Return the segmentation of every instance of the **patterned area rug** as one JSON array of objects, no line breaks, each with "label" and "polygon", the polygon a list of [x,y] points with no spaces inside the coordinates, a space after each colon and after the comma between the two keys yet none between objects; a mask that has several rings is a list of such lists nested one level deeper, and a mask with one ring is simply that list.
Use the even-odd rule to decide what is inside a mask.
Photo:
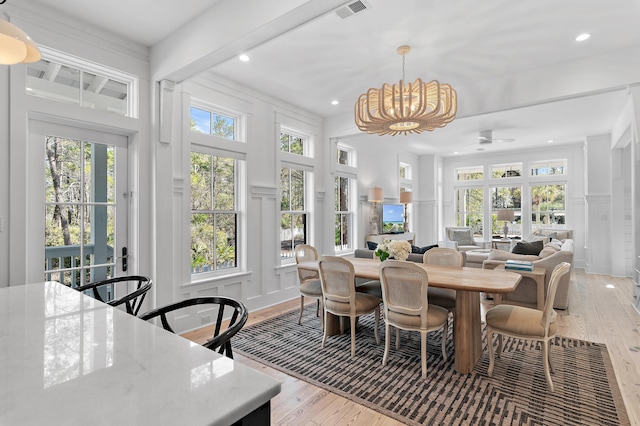
[{"label": "patterned area rug", "polygon": [[485,336],[483,356],[471,374],[457,374],[453,367],[453,342],[450,334],[448,342],[449,361],[444,362],[440,350],[441,332],[431,332],[428,337],[428,380],[421,379],[419,334],[403,332],[401,348],[396,352],[393,339],[387,367],[381,365],[384,348],[384,324],[380,324],[381,344],[376,346],[373,331],[373,315],[361,317],[356,338],[356,358],[350,359],[350,334],[328,337],[326,347],[321,349],[322,335],[314,309],[306,309],[301,326],[297,324],[297,310],[241,330],[232,342],[235,352],[323,388],[410,425],[628,425],[629,421],[605,345],[557,336],[551,350],[555,372],[552,376],[555,387],[554,394],[548,392],[541,360],[541,351],[534,344],[506,337],[503,356],[497,359],[493,377],[488,377],[486,373],[489,361]]}]

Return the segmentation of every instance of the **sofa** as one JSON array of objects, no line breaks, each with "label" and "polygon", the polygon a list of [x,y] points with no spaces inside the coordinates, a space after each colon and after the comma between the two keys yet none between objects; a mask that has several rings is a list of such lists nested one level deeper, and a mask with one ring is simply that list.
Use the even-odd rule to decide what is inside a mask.
[{"label": "sofa", "polygon": [[[510,259],[531,261],[534,266],[541,267],[546,270],[545,283],[545,295],[548,288],[551,272],[555,266],[562,262],[567,262],[573,266],[574,240],[569,238],[562,240],[553,238],[549,241],[543,240],[542,250],[538,255],[528,254],[519,254],[496,249],[492,250],[487,259],[483,263],[483,268],[488,269],[492,269],[499,265],[504,265],[506,261]],[[503,302],[512,301],[518,303],[532,304],[535,305],[537,301],[536,284],[532,279],[524,277],[514,292],[503,295]],[[564,275],[561,279],[558,286],[553,308],[560,309],[568,309],[569,293],[570,273]]]}]

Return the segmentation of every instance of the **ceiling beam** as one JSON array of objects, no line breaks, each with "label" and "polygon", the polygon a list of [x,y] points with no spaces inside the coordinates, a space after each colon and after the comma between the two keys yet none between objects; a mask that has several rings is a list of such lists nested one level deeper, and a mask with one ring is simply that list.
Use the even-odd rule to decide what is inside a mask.
[{"label": "ceiling beam", "polygon": [[152,77],[154,81],[169,80],[180,82],[196,75],[232,58],[318,18],[348,3],[344,0],[280,0],[276,2],[266,2],[262,0],[245,0],[240,4],[235,0],[222,0],[208,10],[159,43],[152,47],[150,56]]}]

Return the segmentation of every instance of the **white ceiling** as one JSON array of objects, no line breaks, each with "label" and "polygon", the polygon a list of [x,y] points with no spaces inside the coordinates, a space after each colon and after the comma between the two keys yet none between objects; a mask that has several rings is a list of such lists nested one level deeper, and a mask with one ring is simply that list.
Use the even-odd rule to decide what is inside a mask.
[{"label": "white ceiling", "polygon": [[[395,53],[398,46],[409,43],[413,49],[406,59],[406,81],[421,78],[450,84],[458,90],[459,104],[458,118],[445,128],[421,135],[385,137],[415,153],[437,153],[447,156],[455,152],[476,153],[479,130],[494,129],[494,138],[515,138],[511,144],[494,142],[486,151],[547,145],[549,139],[556,144],[578,142],[588,135],[608,133],[626,101],[625,85],[596,87],[603,74],[623,68],[625,64],[609,63],[581,71],[579,81],[591,83],[590,97],[571,86],[579,78],[561,71],[565,65],[640,45],[640,3],[636,0],[543,0],[533,1],[489,0],[481,2],[470,0],[443,1],[429,0],[363,0],[369,9],[345,19],[330,13],[273,40],[267,41],[250,50],[251,62],[245,63],[232,59],[214,67],[213,72],[322,116],[351,115],[356,98],[369,88],[399,81],[402,74],[402,58]],[[26,0],[33,4],[42,4],[147,46],[152,46],[218,2],[239,0],[113,0],[106,2],[79,0]],[[510,97],[509,87],[517,88],[519,76],[538,70],[546,72],[559,70],[552,82],[540,86],[541,98],[526,102]],[[484,108],[484,100],[491,97],[492,81],[503,91]],[[575,42],[575,36],[586,31],[593,36],[584,43]],[[341,102],[337,107],[329,104],[334,98]],[[640,73],[635,81],[625,82],[630,85],[640,81]],[[243,19],[242,13],[228,19]]]}]

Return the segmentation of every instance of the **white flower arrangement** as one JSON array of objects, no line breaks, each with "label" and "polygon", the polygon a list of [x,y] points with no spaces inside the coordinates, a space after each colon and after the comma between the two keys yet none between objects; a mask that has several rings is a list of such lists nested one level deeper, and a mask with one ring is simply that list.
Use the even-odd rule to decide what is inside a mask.
[{"label": "white flower arrangement", "polygon": [[398,260],[406,260],[411,252],[411,245],[408,241],[398,240],[385,240],[384,242],[378,245],[374,253],[382,262],[388,258],[392,258]]}]

